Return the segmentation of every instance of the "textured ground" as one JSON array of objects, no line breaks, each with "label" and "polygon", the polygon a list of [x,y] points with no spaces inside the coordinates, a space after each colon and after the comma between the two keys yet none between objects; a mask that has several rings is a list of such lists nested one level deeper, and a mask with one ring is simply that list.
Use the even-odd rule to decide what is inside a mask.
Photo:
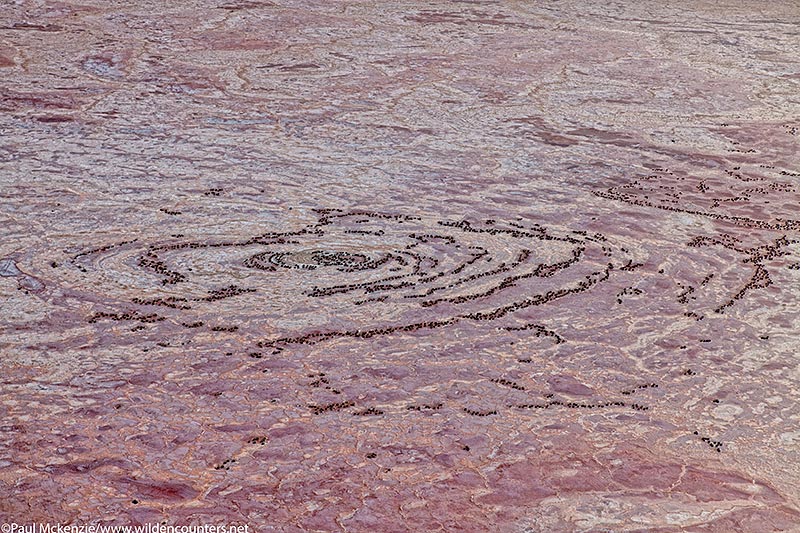
[{"label": "textured ground", "polygon": [[0,16],[0,516],[5,522],[247,524],[256,531],[748,532],[797,531],[800,523],[800,85],[800,8],[796,2],[586,2],[247,0],[150,2],[4,0]]}]

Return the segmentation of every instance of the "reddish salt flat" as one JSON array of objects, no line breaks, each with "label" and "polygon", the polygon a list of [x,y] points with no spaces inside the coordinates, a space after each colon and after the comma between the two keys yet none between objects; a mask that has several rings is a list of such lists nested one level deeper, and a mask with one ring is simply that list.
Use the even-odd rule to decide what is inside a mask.
[{"label": "reddish salt flat", "polygon": [[0,509],[1,523],[247,525],[252,531],[757,532],[800,531],[800,361],[800,199],[799,9],[795,2],[684,3],[670,2],[374,2],[310,1],[83,3],[20,0],[6,3],[0,13]]}]

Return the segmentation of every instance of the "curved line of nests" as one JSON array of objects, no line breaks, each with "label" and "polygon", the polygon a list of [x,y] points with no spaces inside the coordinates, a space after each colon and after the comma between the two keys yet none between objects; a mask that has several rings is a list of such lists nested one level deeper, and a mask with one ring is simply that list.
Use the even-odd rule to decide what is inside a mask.
[{"label": "curved line of nests", "polygon": [[512,312],[532,306],[539,306],[566,296],[587,291],[597,284],[608,279],[614,266],[610,262],[603,271],[594,272],[572,287],[553,290],[504,305],[487,312],[477,312],[460,315],[436,321],[430,321],[363,330],[342,330],[323,332],[315,332],[293,337],[287,337],[257,342],[256,347],[261,348],[273,348],[283,344],[302,344],[311,345],[334,338],[350,337],[359,338],[370,338],[400,332],[409,332],[424,329],[434,329],[452,325],[464,319],[480,321],[491,321],[502,317]]},{"label": "curved line of nests", "polygon": [[[507,404],[505,408],[524,410],[546,410],[554,407],[572,409],[592,409],[629,408],[635,411],[648,411],[651,407],[636,403],[628,403],[621,401],[609,401],[592,403],[586,402],[569,402],[558,400],[551,400],[543,403]],[[356,406],[355,402],[349,400],[323,405],[308,405],[314,415],[319,415],[329,412],[335,412]],[[406,406],[406,411],[421,412],[440,411],[445,406],[440,402],[433,404],[413,404]],[[484,410],[462,407],[461,411],[471,416],[483,417],[499,415],[501,410],[496,409]],[[352,416],[376,416],[385,415],[384,411],[374,407],[371,407],[352,412]],[[717,452],[722,452],[723,441],[715,440],[704,436],[699,439]],[[657,387],[657,384],[647,384],[638,386],[634,390]],[[251,443],[265,444],[265,438],[252,440]],[[692,435],[700,436],[699,432],[695,430]],[[549,394],[545,396],[551,398],[554,394]]]},{"label": "curved line of nests", "polygon": [[[592,403],[570,402],[558,400],[551,400],[544,403],[512,404],[505,405],[508,408],[525,409],[548,409],[552,407],[562,407],[572,409],[596,409],[618,407],[627,407],[637,411],[648,411],[650,407],[636,403],[628,403],[620,401],[611,401]],[[328,412],[335,412],[357,406],[354,401],[347,400],[321,405],[312,404],[308,406],[314,415],[318,415]],[[406,411],[437,411],[443,409],[443,403],[436,404],[412,405],[406,406]],[[463,407],[462,411],[473,416],[490,416],[499,414],[498,409],[481,410]],[[374,407],[370,407],[350,413],[354,416],[382,415],[386,412]]]},{"label": "curved line of nests", "polygon": [[[402,215],[390,215],[365,211],[345,212],[339,209],[317,209],[318,222],[296,231],[282,232],[270,232],[247,239],[221,242],[186,242],[150,245],[139,259],[139,266],[163,276],[162,284],[176,284],[188,280],[185,274],[173,270],[158,256],[158,252],[189,249],[250,246],[255,244],[270,245],[289,243],[301,244],[297,241],[286,241],[291,237],[295,238],[305,235],[313,236],[316,242],[324,233],[323,228],[332,224],[335,219],[355,218],[356,223],[372,220],[379,221],[383,224],[418,221],[422,218]],[[293,257],[294,253],[273,251],[257,254],[245,261],[245,266],[273,271],[276,266],[311,270],[321,266],[337,266],[346,271],[374,268],[387,261],[387,257],[375,260],[364,254],[329,250],[317,250],[306,254],[307,259],[296,264],[292,261],[286,264],[285,259]],[[474,225],[469,221],[457,221],[437,220],[435,225],[468,234],[503,235],[510,238],[543,241],[559,241],[576,245],[592,241],[599,243],[607,240],[602,234],[596,233],[591,235],[584,231],[575,231],[557,236],[550,234],[547,228],[535,223],[531,227],[510,221],[498,228],[496,220],[487,220]],[[415,242],[410,247],[432,240],[443,240],[456,247],[470,243],[460,243],[450,235],[420,234],[412,232],[406,235]],[[97,248],[78,255],[86,255],[107,250],[133,241],[124,242]]]}]

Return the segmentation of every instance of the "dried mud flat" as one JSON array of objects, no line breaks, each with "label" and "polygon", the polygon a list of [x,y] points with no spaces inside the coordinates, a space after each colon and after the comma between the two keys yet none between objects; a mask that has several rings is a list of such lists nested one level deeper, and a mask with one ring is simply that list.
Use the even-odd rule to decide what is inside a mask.
[{"label": "dried mud flat", "polygon": [[255,531],[659,531],[733,532],[796,531],[800,522],[800,366],[800,147],[800,9],[796,2],[341,2],[337,1],[89,2],[5,1],[0,14],[0,413],[0,518],[5,522],[247,524]]}]

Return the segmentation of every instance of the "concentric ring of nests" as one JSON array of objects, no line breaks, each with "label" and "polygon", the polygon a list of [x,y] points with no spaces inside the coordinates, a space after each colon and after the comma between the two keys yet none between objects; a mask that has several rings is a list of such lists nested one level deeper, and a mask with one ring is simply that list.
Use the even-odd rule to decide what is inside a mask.
[{"label": "concentric ring of nests", "polygon": [[[397,214],[329,209],[315,211],[318,220],[298,230],[222,239],[190,240],[183,238],[149,244],[140,240],[102,246],[76,255],[73,261],[86,277],[95,277],[86,286],[119,297],[121,282],[112,287],[117,278],[125,281],[123,292],[133,292],[127,300],[137,304],[181,301],[181,305],[161,305],[162,313],[181,313],[181,322],[208,318],[204,316],[185,317],[198,307],[229,298],[262,298],[282,310],[280,315],[299,319],[313,308],[333,312],[342,327],[334,331],[298,331],[272,339],[262,339],[261,346],[290,342],[315,342],[337,335],[368,337],[391,332],[443,327],[462,321],[494,321],[526,309],[586,291],[610,278],[612,271],[629,272],[641,266],[627,249],[613,245],[601,234],[516,219],[512,221],[484,220],[440,220]],[[366,321],[356,308],[375,306],[378,318]],[[260,305],[237,305],[238,316],[261,312]]]}]

